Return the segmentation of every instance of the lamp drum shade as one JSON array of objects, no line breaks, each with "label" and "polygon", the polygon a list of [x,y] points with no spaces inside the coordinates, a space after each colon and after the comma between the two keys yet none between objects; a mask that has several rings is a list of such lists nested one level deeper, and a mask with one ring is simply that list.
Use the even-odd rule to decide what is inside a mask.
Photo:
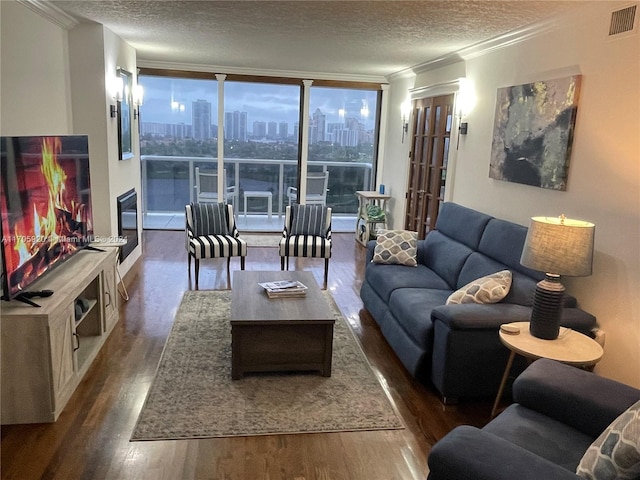
[{"label": "lamp drum shade", "polygon": [[567,219],[563,217],[532,217],[520,262],[524,266],[547,273],[551,273],[566,276],[589,276],[592,272],[592,263],[595,225],[589,222],[578,220]]}]

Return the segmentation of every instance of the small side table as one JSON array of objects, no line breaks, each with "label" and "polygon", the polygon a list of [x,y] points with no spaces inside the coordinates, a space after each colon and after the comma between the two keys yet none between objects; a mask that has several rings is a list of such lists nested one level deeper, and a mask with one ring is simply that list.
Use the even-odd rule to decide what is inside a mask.
[{"label": "small side table", "polygon": [[[374,229],[379,225],[386,229],[387,223],[386,201],[392,197],[390,195],[382,194],[375,191],[355,191],[359,203],[355,235],[358,242],[365,246],[370,238],[371,230]],[[368,216],[367,209],[370,205],[375,205],[381,208],[384,215],[383,219],[373,219]]]},{"label": "small side table", "polygon": [[247,202],[248,198],[267,198],[268,218],[270,221],[272,218],[272,192],[268,191],[244,191],[244,217],[246,222],[247,214]]},{"label": "small side table", "polygon": [[508,324],[519,329],[519,334],[507,333],[501,329],[499,335],[501,342],[511,351],[491,413],[491,419],[495,416],[498,405],[501,399],[506,382],[516,353],[523,356],[531,361],[541,358],[547,358],[578,367],[589,367],[595,365],[601,358],[603,354],[603,349],[596,341],[581,333],[567,328],[561,327],[558,338],[554,340],[546,340],[535,337],[529,333],[529,322],[515,322]]},{"label": "small side table", "polygon": [[[100,249],[105,248],[117,248],[119,249],[127,243],[125,239],[112,239],[114,240],[102,241],[96,241],[91,243],[90,246],[96,248]],[[122,285],[122,290],[118,289],[120,295],[124,301],[129,301],[129,295],[124,282],[119,271],[119,255],[116,255],[116,264],[115,268],[118,279],[118,284]]]}]

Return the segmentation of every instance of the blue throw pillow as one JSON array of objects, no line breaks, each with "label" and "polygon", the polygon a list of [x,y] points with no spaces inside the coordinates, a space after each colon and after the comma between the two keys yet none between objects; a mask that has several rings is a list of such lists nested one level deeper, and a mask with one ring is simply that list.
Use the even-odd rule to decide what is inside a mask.
[{"label": "blue throw pillow", "polygon": [[226,205],[223,203],[192,203],[191,208],[193,216],[193,228],[195,236],[218,235],[229,235],[229,232],[226,217]]},{"label": "blue throw pillow", "polygon": [[319,205],[304,205],[294,204],[291,208],[292,219],[291,224],[290,235],[311,235],[325,237],[326,233],[326,207]]}]

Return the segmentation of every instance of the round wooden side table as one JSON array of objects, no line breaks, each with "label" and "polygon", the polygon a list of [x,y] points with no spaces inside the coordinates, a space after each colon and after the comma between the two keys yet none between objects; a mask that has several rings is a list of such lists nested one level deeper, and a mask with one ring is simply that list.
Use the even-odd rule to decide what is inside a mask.
[{"label": "round wooden side table", "polygon": [[494,417],[504,389],[515,355],[519,354],[531,361],[541,358],[547,358],[578,367],[589,367],[595,365],[601,358],[603,354],[603,349],[596,341],[581,333],[571,329],[561,327],[557,339],[551,340],[541,339],[533,336],[529,331],[529,322],[516,322],[505,325],[518,329],[519,333],[508,333],[502,329],[499,333],[500,341],[511,351],[508,360],[491,414],[491,418]]}]

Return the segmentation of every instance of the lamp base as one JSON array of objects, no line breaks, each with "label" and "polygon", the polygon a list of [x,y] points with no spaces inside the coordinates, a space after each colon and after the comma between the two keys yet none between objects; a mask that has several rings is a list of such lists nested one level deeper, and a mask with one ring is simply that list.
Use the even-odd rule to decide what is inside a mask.
[{"label": "lamp base", "polygon": [[559,333],[562,304],[565,288],[560,282],[560,275],[552,274],[547,273],[545,279],[539,282],[536,287],[530,325],[530,334],[538,338],[552,340],[557,338]]}]

